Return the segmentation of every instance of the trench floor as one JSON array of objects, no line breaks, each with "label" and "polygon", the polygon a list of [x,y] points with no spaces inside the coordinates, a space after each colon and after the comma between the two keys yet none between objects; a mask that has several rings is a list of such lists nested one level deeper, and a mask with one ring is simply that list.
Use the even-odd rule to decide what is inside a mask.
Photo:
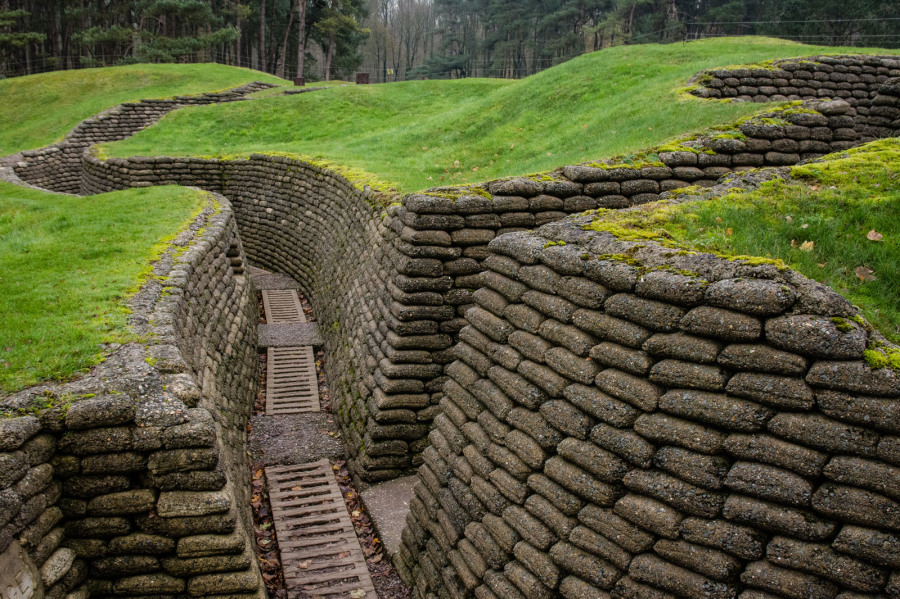
[{"label": "trench floor", "polygon": [[345,450],[333,418],[321,366],[322,353],[317,354],[304,331],[315,327],[309,307],[298,291],[299,285],[292,278],[251,267],[250,274],[260,293],[265,322],[260,325],[260,333],[269,333],[276,326],[282,333],[276,348],[269,346],[261,356],[262,383],[256,411],[248,428],[251,469],[254,473],[254,508],[257,524],[257,543],[270,595],[278,599],[304,599],[310,597],[362,599],[405,599],[409,593],[390,564],[390,556],[396,552],[412,492],[412,478],[375,485],[360,494],[353,488],[343,462]]}]

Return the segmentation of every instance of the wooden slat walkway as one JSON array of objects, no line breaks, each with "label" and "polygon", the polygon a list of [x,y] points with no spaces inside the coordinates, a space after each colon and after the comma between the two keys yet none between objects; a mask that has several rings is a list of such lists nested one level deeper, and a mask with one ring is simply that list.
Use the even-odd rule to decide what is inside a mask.
[{"label": "wooden slat walkway", "polygon": [[305,595],[330,599],[378,599],[360,545],[329,462],[324,459],[313,463],[287,466],[269,466],[265,468],[269,492],[286,585],[289,595],[293,592]]},{"label": "wooden slat walkway", "polygon": [[271,347],[267,349],[266,408],[266,415],[275,415],[292,414],[321,411],[317,377],[313,348],[309,346],[297,347]]}]

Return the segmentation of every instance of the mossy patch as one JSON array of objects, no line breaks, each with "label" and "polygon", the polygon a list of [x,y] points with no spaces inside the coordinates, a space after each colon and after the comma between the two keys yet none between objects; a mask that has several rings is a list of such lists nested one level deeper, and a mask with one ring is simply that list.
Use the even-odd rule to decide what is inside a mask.
[{"label": "mossy patch", "polygon": [[480,185],[469,185],[450,188],[441,188],[440,191],[436,190],[427,190],[421,193],[424,195],[449,199],[455,202],[461,198],[467,196],[478,196],[489,200],[493,200],[493,196]]},{"label": "mossy patch", "polygon": [[896,371],[900,371],[900,349],[894,348],[881,348],[877,349],[868,349],[863,352],[863,357],[867,364],[873,369],[877,369],[888,368]]},{"label": "mossy patch", "polygon": [[855,328],[851,322],[843,318],[838,317],[834,317],[830,319],[832,323],[839,332],[848,333],[853,331],[857,329]]},{"label": "mossy patch", "polygon": [[[886,139],[832,155],[817,161],[791,167],[789,179],[777,179],[763,183],[754,191],[733,188],[723,196],[705,201],[686,201],[670,213],[671,221],[660,225],[678,244],[737,260],[757,255],[781,268],[786,264],[811,278],[827,284],[860,308],[865,318],[893,342],[900,341],[900,224],[895,217],[900,211],[900,140]],[[760,259],[753,258],[744,263],[760,264]]]}]

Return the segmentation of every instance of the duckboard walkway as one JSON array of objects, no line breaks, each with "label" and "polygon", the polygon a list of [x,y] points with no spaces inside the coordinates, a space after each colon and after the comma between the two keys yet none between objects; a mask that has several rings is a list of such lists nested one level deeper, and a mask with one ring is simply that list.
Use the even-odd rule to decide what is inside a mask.
[{"label": "duckboard walkway", "polygon": [[[374,585],[352,522],[329,460],[324,458],[309,463],[265,466],[266,479],[287,591],[289,599],[299,599],[309,597],[329,599],[377,599]],[[295,417],[322,414],[313,347],[309,345],[267,347],[266,417]],[[269,324],[289,325],[307,322],[297,290],[296,281],[291,289],[288,277],[274,275],[256,267],[250,267],[251,277],[264,283],[276,282],[278,289],[266,288],[261,289],[266,320]]]}]

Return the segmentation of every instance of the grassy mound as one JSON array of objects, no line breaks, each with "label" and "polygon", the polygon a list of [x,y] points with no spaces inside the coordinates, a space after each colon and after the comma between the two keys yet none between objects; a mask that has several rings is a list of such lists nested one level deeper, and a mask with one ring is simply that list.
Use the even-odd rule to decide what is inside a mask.
[{"label": "grassy mound", "polygon": [[644,149],[689,132],[758,112],[764,107],[757,104],[708,102],[685,98],[679,91],[691,76],[705,68],[824,53],[866,53],[859,48],[826,48],[764,38],[709,39],[688,44],[628,46],[591,53],[523,80],[495,80],[419,81],[367,86],[344,86],[308,94],[226,105],[191,108],[166,116],[163,121],[130,139],[105,146],[104,152],[110,156],[157,155],[223,156],[256,151],[291,152],[362,169],[406,192],[441,185],[477,182],[504,176],[535,172]]},{"label": "grassy mound", "polygon": [[142,65],[55,72],[30,76],[0,80],[0,96],[3,100],[3,109],[0,113],[0,156],[44,146],[59,140],[81,121],[123,102],[213,91],[235,87],[254,81],[264,81],[284,84],[283,80],[258,72],[215,64],[175,65]]},{"label": "grassy mound", "polygon": [[651,204],[642,210],[619,213],[605,210],[591,228],[606,230],[634,240],[651,239],[670,245],[731,256],[758,256],[780,261],[810,278],[825,283],[859,307],[864,317],[894,343],[900,343],[900,219],[900,139],[892,138],[871,143],[849,151],[831,155],[821,162],[792,167],[792,179],[771,181],[752,192],[737,191],[709,201],[688,202],[655,210]]},{"label": "grassy mound", "polygon": [[46,379],[63,379],[98,362],[102,357],[102,343],[127,341],[125,296],[136,290],[140,280],[148,274],[148,263],[162,251],[160,241],[182,227],[203,203],[204,193],[182,188],[164,187],[118,192],[88,197],[63,197],[0,182],[0,394],[12,392]]}]

